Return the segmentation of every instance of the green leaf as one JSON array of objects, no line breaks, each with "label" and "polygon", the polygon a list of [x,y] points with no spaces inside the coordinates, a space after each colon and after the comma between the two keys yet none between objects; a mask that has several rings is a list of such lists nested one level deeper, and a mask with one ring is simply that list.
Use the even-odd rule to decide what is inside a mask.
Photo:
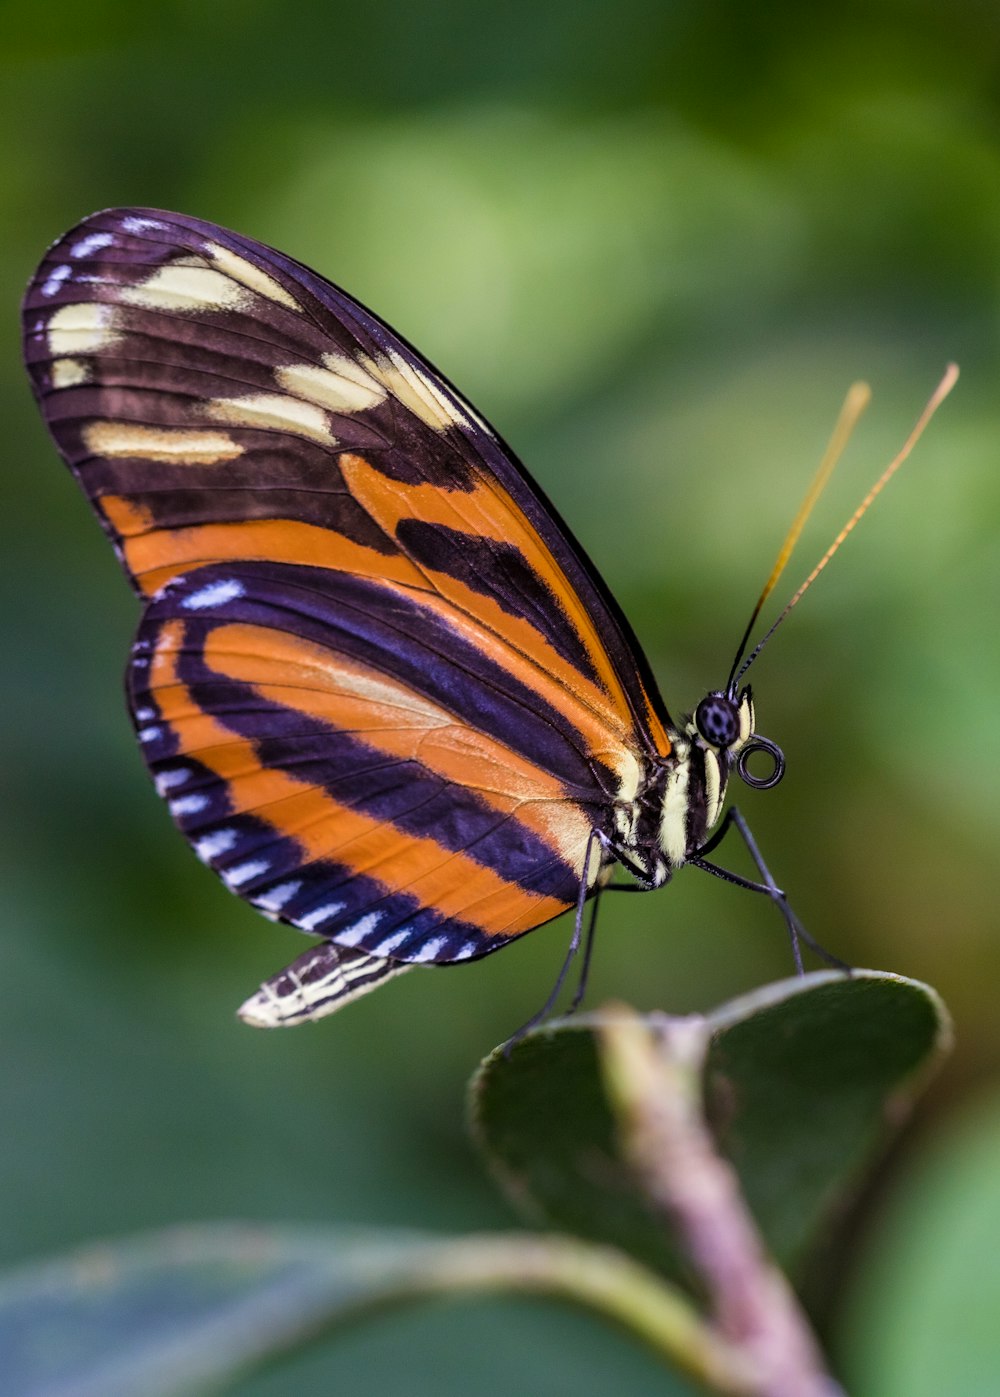
[{"label": "green leaf", "polygon": [[745,1364],[731,1348],[705,1325],[685,1297],[618,1252],[566,1238],[508,1234],[437,1238],[417,1233],[217,1224],[174,1229],[92,1247],[69,1257],[8,1273],[0,1282],[0,1345],[3,1391],[15,1397],[172,1397],[226,1383],[266,1359],[296,1348],[335,1325],[390,1306],[443,1295],[459,1298],[492,1293],[549,1295],[584,1305],[626,1328],[681,1371],[720,1392],[745,1392]]},{"label": "green leaf", "polygon": [[[704,1075],[706,1110],[721,1152],[732,1161],[763,1236],[779,1263],[794,1270],[910,1106],[926,1076],[950,1042],[949,1019],[937,995],[923,984],[885,973],[858,970],[849,977],[836,972],[820,972],[762,987],[706,1016],[711,1039]],[[483,1063],[472,1084],[472,1125],[501,1185],[517,1207],[530,1218],[617,1246],[668,1275],[687,1278],[675,1246],[645,1198],[621,1152],[599,1065],[596,1032],[607,1017],[598,1012],[548,1024],[517,1042],[508,1058],[500,1048]],[[646,1020],[654,1030],[661,1015]]]}]

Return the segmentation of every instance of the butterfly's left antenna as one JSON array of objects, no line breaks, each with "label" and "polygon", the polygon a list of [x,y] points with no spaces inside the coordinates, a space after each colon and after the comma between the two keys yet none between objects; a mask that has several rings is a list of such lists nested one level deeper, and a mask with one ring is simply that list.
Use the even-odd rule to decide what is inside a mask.
[{"label": "butterfly's left antenna", "polygon": [[817,471],[782,544],[771,572],[754,607],[736,652],[726,687],[727,693],[732,690],[736,681],[735,676],[746,649],[753,628],[764,605],[788,563],[802,530],[844,451],[861,415],[871,399],[871,389],[865,382],[856,382],[849,389]]},{"label": "butterfly's left antenna", "polygon": [[[935,412],[951,391],[959,375],[958,366],[950,363],[901,449],[875,482],[812,571],[796,591],[769,629],[741,665],[751,631],[763,605],[783,570],[805,522],[842,452],[848,438],[870,396],[866,384],[855,384],[849,392],[819,470],[785,540],[774,568],[757,603],[734,660],[726,690],[731,693],[780,625],[823,570],[869,508],[907,458]],[[852,411],[852,400],[857,393],[860,405]]]}]

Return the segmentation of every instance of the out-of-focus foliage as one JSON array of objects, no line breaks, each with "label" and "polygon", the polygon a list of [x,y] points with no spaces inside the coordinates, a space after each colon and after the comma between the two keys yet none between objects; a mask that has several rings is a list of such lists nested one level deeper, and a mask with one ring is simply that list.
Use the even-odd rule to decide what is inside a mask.
[{"label": "out-of-focus foliage", "polygon": [[962,1110],[920,1162],[907,1170],[885,1217],[874,1227],[842,1318],[852,1391],[861,1397],[927,1397],[946,1391],[962,1392],[963,1397],[992,1397],[998,1380],[996,1318],[1000,1304],[1000,1176],[996,1167],[1000,1146],[1000,1104],[994,1091]]},{"label": "out-of-focus foliage", "polygon": [[[385,1315],[448,1300],[465,1327],[459,1302],[499,1294],[530,1294],[535,1301],[571,1302],[606,1323],[619,1322],[669,1366],[659,1377],[662,1397],[690,1397],[693,1384],[673,1367],[699,1375],[730,1373],[734,1355],[679,1291],[619,1252],[570,1238],[509,1231],[472,1234],[453,1238],[409,1230],[231,1224],[189,1225],[93,1244],[54,1260],[10,1269],[0,1280],[0,1339],[3,1343],[5,1392],[15,1397],[177,1397],[226,1390],[256,1367],[280,1367],[283,1382],[289,1383],[290,1351],[314,1360],[317,1336],[337,1331],[341,1346],[368,1323],[393,1334]],[[503,1392],[495,1381],[481,1390]]]},{"label": "out-of-focus foliage", "polygon": [[[755,668],[759,726],[785,748],[789,773],[780,789],[741,801],[768,859],[810,929],[846,958],[930,981],[956,1013],[959,1051],[937,1100],[998,1071],[998,764],[1000,452],[1000,18],[989,5],[887,1],[831,8],[609,0],[510,6],[229,3],[135,7],[116,0],[0,8],[0,300],[5,318],[0,396],[5,431],[0,585],[3,589],[0,1090],[6,1139],[0,1152],[1,1248],[11,1261],[107,1234],[217,1216],[463,1228],[504,1218],[462,1140],[459,1100],[469,1067],[544,999],[569,931],[557,924],[481,965],[407,977],[318,1029],[263,1036],[236,1025],[231,1010],[302,942],[241,907],[190,857],[147,784],[124,716],[119,678],[137,611],[97,526],[44,436],[16,357],[16,300],[45,244],[90,209],[128,202],[179,208],[273,242],[347,286],[420,346],[514,442],[630,613],[676,713],[725,677],[733,647],[851,379],[868,377],[876,399],[791,569],[786,596],[896,448],[948,357],[962,362],[963,379],[904,472]],[[781,922],[768,907],[689,870],[669,889],[605,907],[592,991],[682,1013],[787,971]],[[428,1392],[497,1384],[527,1383],[557,1352],[548,1315],[504,1343],[501,1307],[490,1324],[423,1318],[395,1348],[347,1346],[335,1373],[370,1390],[420,1392],[423,1353],[436,1354]],[[656,1375],[641,1368],[619,1385],[652,1392]],[[606,1374],[626,1350],[599,1336]]]}]

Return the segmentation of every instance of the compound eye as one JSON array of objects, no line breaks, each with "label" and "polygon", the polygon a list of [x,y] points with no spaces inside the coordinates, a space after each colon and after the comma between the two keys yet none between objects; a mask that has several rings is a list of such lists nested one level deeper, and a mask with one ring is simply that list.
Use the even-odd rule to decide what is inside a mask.
[{"label": "compound eye", "polygon": [[717,748],[727,748],[735,742],[740,732],[739,715],[736,705],[722,693],[711,693],[701,700],[695,712],[695,723],[700,734],[707,743]]}]

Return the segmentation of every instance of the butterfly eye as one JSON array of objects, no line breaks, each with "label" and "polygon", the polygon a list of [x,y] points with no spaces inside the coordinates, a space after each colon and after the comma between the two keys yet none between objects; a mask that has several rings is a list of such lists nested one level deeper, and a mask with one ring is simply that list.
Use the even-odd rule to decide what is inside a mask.
[{"label": "butterfly eye", "polygon": [[[760,790],[772,788],[780,782],[784,774],[785,764],[784,756],[780,748],[774,743],[760,736],[754,736],[742,747],[736,762],[736,769],[741,779],[751,788]],[[772,768],[766,775],[756,776],[749,771],[748,760],[758,751],[766,752],[772,763]]]},{"label": "butterfly eye", "polygon": [[740,727],[738,711],[734,703],[722,693],[711,693],[701,700],[695,712],[695,722],[700,735],[712,746],[718,748],[727,748],[735,741],[739,734]]}]

